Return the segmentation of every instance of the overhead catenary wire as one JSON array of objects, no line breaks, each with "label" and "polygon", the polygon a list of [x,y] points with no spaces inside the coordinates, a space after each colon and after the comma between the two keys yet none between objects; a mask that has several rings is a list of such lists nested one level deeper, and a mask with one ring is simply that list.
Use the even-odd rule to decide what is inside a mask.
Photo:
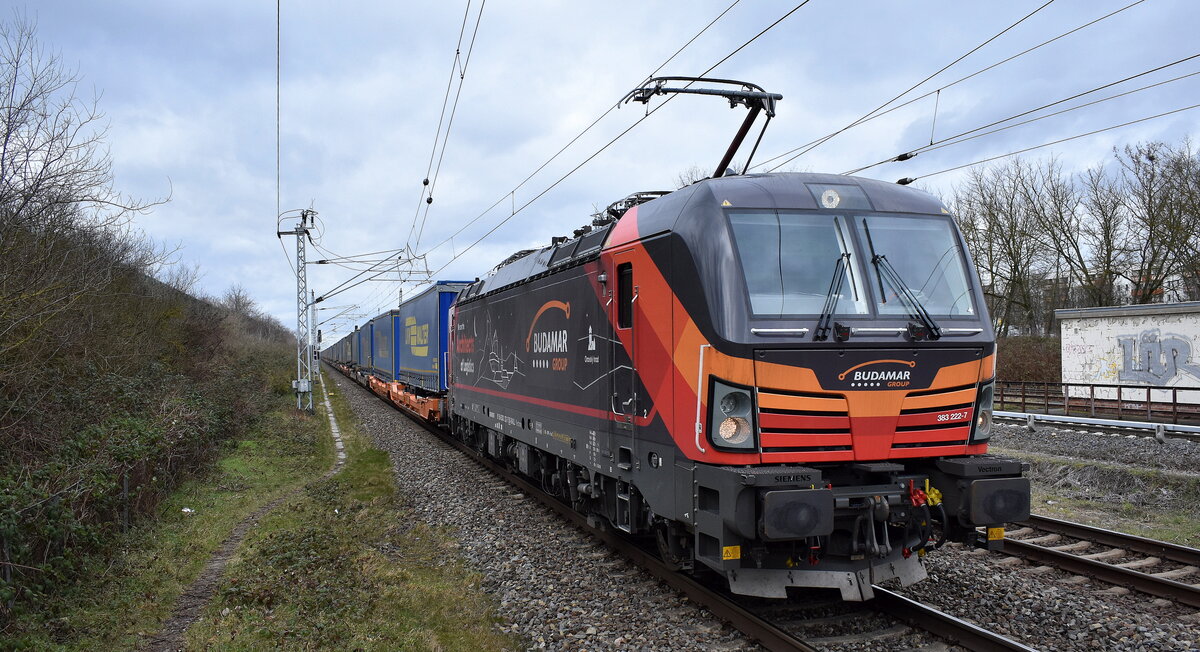
[{"label": "overhead catenary wire", "polygon": [[298,271],[291,260],[291,256],[282,241],[282,236],[278,235],[279,229],[281,206],[281,140],[280,136],[281,110],[280,90],[281,54],[281,0],[277,0],[276,15],[276,132],[276,191],[277,239],[285,256],[288,265],[294,275],[298,275]]},{"label": "overhead catenary wire", "polygon": [[[442,272],[455,260],[465,254],[530,205],[539,199],[614,143],[666,105],[677,96],[673,95],[668,97],[660,104],[653,109],[649,110],[640,118],[595,152],[543,190],[503,219],[482,236],[467,247],[453,256],[433,273],[433,277]],[[704,77],[810,2],[812,0],[804,0],[779,18],[701,73],[697,77]],[[691,81],[684,86],[691,87]]]},{"label": "overhead catenary wire", "polygon": [[[619,107],[619,103],[610,105],[605,111],[510,190],[501,196],[489,207],[470,220],[451,235],[422,253],[421,257],[453,241],[454,238],[488,214],[507,198],[515,201],[510,217],[516,214],[515,193],[611,113]],[[735,0],[710,21],[679,48],[660,64],[638,84],[643,84],[659,72],[738,4],[741,0]],[[806,0],[784,16],[786,17],[808,1]],[[464,252],[455,252],[452,259],[457,259]]]},{"label": "overhead catenary wire", "polygon": [[[464,255],[522,211],[554,188],[656,112],[668,104],[676,96],[669,96],[661,104],[650,110],[591,155],[519,207],[515,207],[512,212],[487,232],[464,249],[454,254],[446,263],[430,274],[431,279],[417,285],[416,289],[432,283],[432,278],[437,276],[456,260]],[[711,72],[808,4],[812,0],[803,0],[773,22],[719,60],[698,76],[703,77]],[[387,273],[392,270],[383,270],[369,277],[358,280],[365,272],[361,272],[331,291],[324,294],[322,298],[329,298]],[[505,193],[489,209],[472,220],[472,224],[515,193],[515,189]],[[451,237],[424,251],[421,255],[426,255],[450,241],[455,236]]]},{"label": "overhead catenary wire", "polygon": [[[1035,51],[1068,36],[1099,23],[1146,1],[1147,0],[1136,0],[1131,3],[1037,44],[1022,51],[993,63],[943,85],[936,89],[887,109],[876,113],[858,123],[859,125],[872,121],[924,99],[935,96],[948,89],[977,76]],[[753,165],[751,169],[764,167],[775,161],[798,151],[822,140],[818,138],[778,155],[771,157]]]},{"label": "overhead catenary wire", "polygon": [[838,135],[862,123],[891,104],[973,54],[1013,29],[1052,4],[1056,0],[1049,0],[1018,20],[936,71],[889,100],[847,125],[805,146],[797,153],[770,169],[772,172],[800,157]]},{"label": "overhead catenary wire", "polygon": [[[511,189],[499,197],[493,204],[463,225],[455,232],[437,244],[429,248],[426,252],[437,249],[450,242],[493,210],[501,203],[507,199],[515,199],[515,193],[585,135],[607,116],[619,108],[620,104],[616,103],[611,105],[588,125]],[[735,0],[650,73],[639,82],[639,86],[652,78],[696,40],[715,24],[741,1]],[[515,214],[515,204],[512,210]]]},{"label": "overhead catenary wire", "polygon": [[1125,127],[1199,108],[1200,104],[1196,104],[1103,128],[1037,145],[986,158],[937,171],[905,179],[909,183],[918,180],[977,165],[1055,145],[1085,137]]},{"label": "overhead catenary wire", "polygon": [[987,131],[982,131],[990,128],[1037,112],[1132,80],[1200,57],[1200,53],[1188,57],[1087,90],[960,133],[935,141],[931,141],[930,145],[922,146],[890,158],[844,172],[843,174],[854,174],[887,163],[910,159],[920,153],[925,153],[1052,117],[1151,89],[1198,75],[1200,71],[1189,73],[1072,107]]},{"label": "overhead catenary wire", "polygon": [[443,137],[436,167],[434,169],[432,178],[426,176],[430,181],[420,227],[417,231],[416,243],[409,250],[415,250],[419,247],[430,208],[433,195],[443,162],[448,141],[465,81],[466,72],[472,55],[482,16],[483,10],[486,5],[486,0],[482,0],[479,9],[466,55],[459,71],[459,82],[450,114],[445,133]]},{"label": "overhead catenary wire", "polygon": [[462,42],[470,12],[471,1],[469,0],[465,6],[454,57],[451,62],[451,67],[447,78],[447,82],[443,100],[425,175],[414,212],[408,236],[410,241],[415,230],[421,207],[428,191],[428,180],[433,168],[433,164],[438,148],[450,93],[458,66]]}]

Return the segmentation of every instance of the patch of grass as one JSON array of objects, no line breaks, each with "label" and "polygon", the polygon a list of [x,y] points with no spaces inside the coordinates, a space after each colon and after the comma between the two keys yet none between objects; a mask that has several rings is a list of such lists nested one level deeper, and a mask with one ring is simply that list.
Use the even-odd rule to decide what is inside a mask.
[{"label": "patch of grass", "polygon": [[1035,483],[1033,491],[1033,511],[1038,514],[1063,519],[1150,538],[1200,548],[1200,519],[1194,510],[1148,510],[1144,507],[1126,503],[1118,505],[1069,497],[1042,487]]},{"label": "patch of grass", "polygon": [[347,448],[346,467],[334,477],[315,482],[264,519],[229,566],[217,598],[188,633],[188,649],[264,650],[269,649],[453,649],[474,650],[521,649],[521,642],[496,631],[493,601],[479,588],[480,578],[466,569],[457,552],[457,544],[448,533],[419,524],[397,494],[388,455],[371,447],[344,401],[336,393],[332,398]]},{"label": "patch of grass", "polygon": [[1032,508],[1035,513],[1194,547],[1200,547],[1200,515],[1193,506],[1200,500],[1200,480],[1192,476],[1152,469],[1032,454],[1017,450],[993,448],[997,452],[1031,462]]},{"label": "patch of grass", "polygon": [[170,615],[180,593],[197,576],[210,556],[238,523],[261,506],[318,476],[332,464],[332,446],[324,419],[295,413],[290,397],[278,397],[276,406],[243,435],[208,473],[184,483],[161,503],[156,517],[137,524],[121,537],[112,556],[92,559],[77,581],[56,594],[43,609],[11,623],[0,640],[0,648],[81,650],[137,648],[141,636],[153,634]]}]

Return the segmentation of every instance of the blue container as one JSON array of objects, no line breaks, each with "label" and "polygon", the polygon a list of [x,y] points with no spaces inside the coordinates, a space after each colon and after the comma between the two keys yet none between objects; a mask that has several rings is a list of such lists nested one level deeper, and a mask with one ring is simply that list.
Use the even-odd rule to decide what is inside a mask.
[{"label": "blue container", "polygon": [[399,310],[392,310],[376,317],[370,321],[372,349],[371,372],[377,377],[389,383],[396,379],[397,364],[396,345],[397,341],[396,332]]},{"label": "blue container", "polygon": [[355,362],[359,369],[365,371],[371,369],[372,359],[372,354],[371,350],[372,346],[371,336],[372,324],[369,322],[356,330],[356,349]]},{"label": "blue container", "polygon": [[440,281],[422,293],[402,303],[397,320],[397,338],[399,342],[399,364],[396,377],[405,384],[428,393],[440,393],[446,389],[445,366],[448,360],[447,356],[450,323],[449,311],[459,292],[469,286],[471,282],[455,281]]}]

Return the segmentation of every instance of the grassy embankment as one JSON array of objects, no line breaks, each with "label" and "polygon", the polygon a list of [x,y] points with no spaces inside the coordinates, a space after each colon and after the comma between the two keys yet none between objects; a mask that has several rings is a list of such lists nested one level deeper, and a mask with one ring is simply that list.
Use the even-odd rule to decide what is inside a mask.
[{"label": "grassy embankment", "polygon": [[171,614],[180,593],[199,573],[210,556],[241,520],[272,500],[319,476],[332,462],[332,445],[322,419],[296,413],[292,395],[277,394],[272,409],[226,449],[210,471],[185,482],[163,500],[155,518],[145,519],[120,536],[111,554],[92,557],[73,584],[47,599],[41,610],[26,613],[12,627],[14,636],[0,646],[37,649],[134,649],[143,635],[152,635]]},{"label": "grassy embankment", "polygon": [[994,453],[1027,460],[1032,466],[1030,476],[1033,480],[1032,508],[1035,513],[1194,547],[1200,547],[1200,516],[1194,508],[1200,498],[1200,476],[1100,462],[1041,455],[993,446]]},{"label": "grassy embankment", "polygon": [[245,650],[286,648],[325,649],[463,649],[476,650],[521,649],[521,642],[495,631],[492,601],[479,588],[480,578],[467,570],[457,554],[457,544],[447,533],[418,524],[396,491],[390,462],[385,452],[372,448],[340,393],[332,392],[331,399],[347,449],[347,464],[336,476],[310,484],[263,519],[231,562],[216,598],[200,622],[188,632],[188,647]]},{"label": "grassy embankment", "polygon": [[209,473],[184,483],[163,501],[158,518],[133,528],[120,539],[117,553],[107,561],[97,556],[81,580],[60,594],[45,609],[14,624],[21,635],[0,642],[2,648],[83,650],[132,649],[145,642],[171,614],[180,593],[197,576],[209,557],[240,521],[279,496],[294,493],[260,522],[228,567],[219,591],[202,619],[188,631],[188,649],[476,649],[515,649],[522,646],[494,631],[490,600],[478,589],[479,579],[464,569],[450,537],[411,522],[395,490],[387,455],[369,446],[340,396],[332,397],[347,446],[347,465],[335,478],[319,480],[333,462],[333,449],[322,405],[316,418],[295,413],[290,395],[278,398],[277,406],[230,448]]}]

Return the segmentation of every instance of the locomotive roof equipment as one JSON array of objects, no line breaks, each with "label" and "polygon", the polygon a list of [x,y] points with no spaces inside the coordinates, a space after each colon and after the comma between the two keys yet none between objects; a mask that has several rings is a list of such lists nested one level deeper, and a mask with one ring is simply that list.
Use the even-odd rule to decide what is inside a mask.
[{"label": "locomotive roof equipment", "polygon": [[[760,86],[743,81],[710,78],[669,76],[652,78],[644,85],[631,91],[623,98],[622,103],[637,102],[647,104],[653,96],[671,94],[694,94],[720,96],[729,100],[731,108],[741,105],[748,107],[749,112],[714,172],[712,178],[724,176],[729,172],[728,167],[758,115],[765,112],[766,119],[741,174],[748,172],[751,160],[756,152],[768,125],[775,114],[775,102],[782,99],[783,95],[765,92]],[[741,87],[740,89],[726,88],[691,88],[692,83],[703,82]],[[687,82],[683,87],[668,87],[667,82]]]}]

